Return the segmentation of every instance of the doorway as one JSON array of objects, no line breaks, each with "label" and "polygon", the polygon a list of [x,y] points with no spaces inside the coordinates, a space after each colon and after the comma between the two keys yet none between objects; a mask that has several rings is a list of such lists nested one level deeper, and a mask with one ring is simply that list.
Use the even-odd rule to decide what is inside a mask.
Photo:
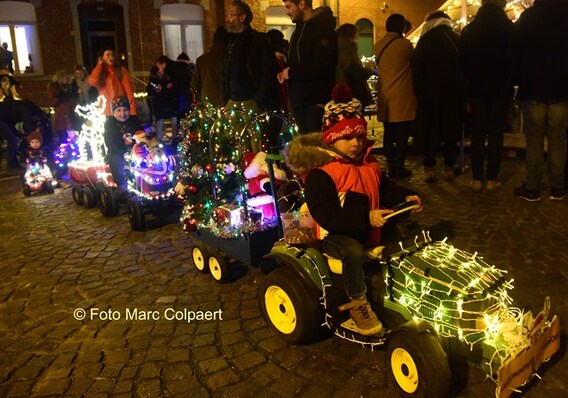
[{"label": "doorway", "polygon": [[83,59],[83,63],[89,71],[97,64],[98,58],[98,52],[106,48],[113,48],[115,53],[116,59],[122,66],[128,66],[126,39],[124,25],[124,13],[121,5],[113,4],[81,4],[77,7],[79,21]]}]

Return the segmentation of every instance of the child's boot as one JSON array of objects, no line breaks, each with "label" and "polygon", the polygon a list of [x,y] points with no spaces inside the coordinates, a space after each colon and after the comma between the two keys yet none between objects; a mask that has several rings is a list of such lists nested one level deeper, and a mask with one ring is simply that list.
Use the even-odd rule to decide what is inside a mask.
[{"label": "child's boot", "polygon": [[351,299],[351,302],[340,306],[339,311],[349,310],[350,315],[356,326],[360,334],[367,336],[379,333],[382,329],[382,324],[371,308],[365,296],[361,299]]}]

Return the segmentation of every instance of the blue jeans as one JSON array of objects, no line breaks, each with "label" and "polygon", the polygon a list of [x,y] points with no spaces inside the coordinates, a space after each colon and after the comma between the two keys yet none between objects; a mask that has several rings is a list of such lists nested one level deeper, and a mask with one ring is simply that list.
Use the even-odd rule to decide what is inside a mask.
[{"label": "blue jeans", "polygon": [[358,241],[348,236],[342,235],[328,235],[322,242],[323,250],[331,256],[342,260],[343,264],[343,273],[347,295],[352,299],[359,299],[365,297],[367,289],[364,280],[364,274],[363,267],[365,259],[365,246]]},{"label": "blue jeans", "polygon": [[107,156],[107,161],[114,181],[118,187],[126,189],[127,184],[125,178],[125,167],[126,163],[122,154],[116,153],[112,153]]},{"label": "blue jeans", "polygon": [[544,140],[546,136],[548,144],[548,151],[547,164],[550,187],[556,189],[564,187],[565,179],[564,170],[566,162],[567,146],[566,130],[568,126],[568,101],[563,102],[547,103],[528,101],[521,104],[523,120],[523,130],[526,137],[526,164],[527,172],[526,189],[538,189],[544,169]]}]

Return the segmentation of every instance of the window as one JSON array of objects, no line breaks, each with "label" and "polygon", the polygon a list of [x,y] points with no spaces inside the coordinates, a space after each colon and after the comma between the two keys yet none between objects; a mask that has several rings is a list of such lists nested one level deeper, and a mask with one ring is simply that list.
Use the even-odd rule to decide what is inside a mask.
[{"label": "window", "polygon": [[203,38],[203,29],[204,19],[203,10],[200,6],[187,4],[170,4],[161,6],[160,13],[160,17],[162,28],[162,35],[164,47],[164,53],[170,58],[175,60],[181,52],[187,53],[190,59],[194,62],[198,56],[202,55],[204,51]]},{"label": "window", "polygon": [[41,73],[42,69],[36,25],[36,17],[35,8],[33,4],[14,1],[2,1],[2,13],[0,13],[0,43],[6,43],[8,51],[12,52],[13,60],[11,65],[15,74],[30,73]]},{"label": "window", "polygon": [[266,19],[267,31],[273,29],[279,30],[283,33],[286,40],[290,40],[291,36],[295,29],[295,25],[287,14],[287,9],[283,6],[271,6],[266,9]]}]

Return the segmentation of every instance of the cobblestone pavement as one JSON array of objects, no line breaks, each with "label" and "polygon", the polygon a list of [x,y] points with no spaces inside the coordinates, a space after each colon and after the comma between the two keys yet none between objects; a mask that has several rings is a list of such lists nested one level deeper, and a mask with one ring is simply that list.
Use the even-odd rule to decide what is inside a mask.
[{"label": "cobblestone pavement", "polygon": [[[259,272],[249,266],[238,280],[226,285],[217,284],[210,276],[197,273],[191,262],[191,244],[176,219],[143,233],[132,232],[124,213],[115,218],[103,218],[98,210],[75,206],[69,189],[57,189],[54,195],[39,194],[24,198],[19,180],[3,173],[0,178],[0,397],[60,396],[73,397],[160,397],[398,397],[398,390],[389,380],[385,351],[374,351],[333,337],[309,346],[290,346],[277,337],[262,318],[258,301]],[[453,223],[455,235],[450,240],[456,247],[482,255],[488,262],[511,272],[516,285],[513,295],[521,306],[540,309],[546,295],[552,297],[552,312],[568,320],[567,288],[568,266],[568,200],[553,203],[546,198],[534,204],[514,198],[511,191],[525,175],[521,159],[504,159],[502,191],[494,193],[470,193],[467,188],[469,175],[460,176],[454,181],[425,185],[418,158],[410,161],[415,175],[403,183],[416,187],[426,199],[427,209],[415,218],[425,226],[447,219]],[[525,393],[526,397],[568,397],[568,360],[561,354]],[[165,309],[222,311],[222,320],[184,322],[164,319]],[[494,396],[493,384],[474,367],[470,372],[469,386],[459,396],[483,398]],[[125,320],[126,308],[161,313],[159,320]],[[75,318],[77,307],[87,310],[87,319],[80,321]],[[102,319],[118,314],[121,320]],[[101,314],[89,320],[91,310]]]}]

